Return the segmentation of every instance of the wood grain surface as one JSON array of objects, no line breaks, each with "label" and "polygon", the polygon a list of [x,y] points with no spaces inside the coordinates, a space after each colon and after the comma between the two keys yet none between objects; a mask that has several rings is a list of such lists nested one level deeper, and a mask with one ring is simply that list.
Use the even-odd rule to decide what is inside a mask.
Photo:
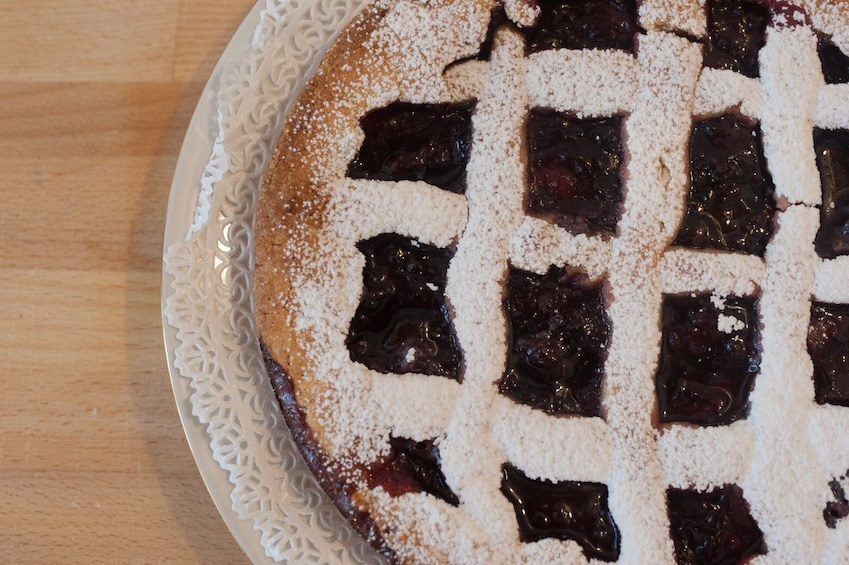
[{"label": "wood grain surface", "polygon": [[255,0],[0,0],[0,192],[0,380],[0,564],[121,563],[235,564],[248,562],[225,526],[203,484],[185,440],[171,390],[162,338],[160,311],[160,274],[162,239],[170,182],[187,125],[206,81],[227,42]]}]

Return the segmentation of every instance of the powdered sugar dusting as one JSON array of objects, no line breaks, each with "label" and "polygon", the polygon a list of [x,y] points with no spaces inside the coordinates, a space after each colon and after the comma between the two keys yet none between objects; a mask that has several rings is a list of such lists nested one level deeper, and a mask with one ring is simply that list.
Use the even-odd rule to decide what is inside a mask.
[{"label": "powdered sugar dusting", "polygon": [[389,543],[395,548],[398,555],[404,562],[423,563],[496,563],[509,561],[511,557],[507,546],[493,546],[482,530],[469,514],[434,497],[423,494],[407,494],[393,499],[381,487],[363,495],[373,506],[385,510],[377,518],[377,522]]},{"label": "powdered sugar dusting", "polygon": [[[750,424],[744,421],[738,421],[730,425],[700,429],[686,426],[672,426],[662,434],[658,442],[658,449],[662,463],[664,480],[669,486],[677,488],[694,488],[704,491],[727,484],[739,484],[747,473],[754,450],[755,442],[755,434]],[[700,470],[709,468],[715,469],[715,473],[709,475]],[[680,453],[686,453],[688,457],[681,457]]]},{"label": "powdered sugar dusting", "polygon": [[611,441],[609,429],[601,418],[570,417],[552,417],[532,408],[517,404],[503,397],[499,397],[494,404],[493,433],[506,459],[521,469],[528,477],[553,481],[575,480],[607,483],[610,477],[610,464]]},{"label": "powdered sugar dusting", "polygon": [[731,108],[738,108],[740,113],[755,119],[760,119],[762,104],[762,92],[760,81],[735,72],[723,69],[704,68],[697,85],[694,111],[694,115],[714,115],[722,113]]},{"label": "powdered sugar dusting", "polygon": [[527,82],[532,106],[550,107],[560,111],[574,112],[578,117],[611,115],[632,111],[637,87],[637,64],[633,57],[621,51],[605,50],[572,51],[568,50],[549,50],[532,54],[528,59]]},{"label": "powdered sugar dusting", "polygon": [[830,36],[832,41],[845,53],[849,53],[849,13],[845,0],[800,0],[799,4],[805,9],[814,28]]},{"label": "powdered sugar dusting", "polygon": [[701,292],[713,290],[725,295],[752,295],[759,287],[763,279],[764,263],[760,257],[711,251],[676,248],[665,252],[660,259],[659,267],[661,286],[665,294],[676,294],[696,291]]},{"label": "powdered sugar dusting", "polygon": [[818,260],[815,269],[815,279],[813,293],[814,298],[819,301],[838,303],[849,303],[849,284],[845,284],[849,279],[849,257],[845,256],[829,260]]},{"label": "powdered sugar dusting", "polygon": [[507,273],[510,238],[522,219],[523,188],[526,176],[522,164],[520,139],[527,108],[523,68],[523,41],[515,32],[505,30],[497,33],[492,52],[490,77],[474,118],[473,152],[467,169],[468,181],[469,219],[448,274],[447,297],[455,311],[454,320],[458,338],[464,350],[465,371],[461,396],[448,426],[446,440],[442,443],[443,469],[447,479],[458,486],[462,503],[479,524],[487,523],[487,535],[491,544],[509,543],[515,547],[518,543],[518,534],[511,505],[499,492],[501,481],[501,454],[489,432],[494,416],[490,408],[498,396],[494,385],[503,373],[507,350],[505,313],[497,306],[502,300],[502,285]]},{"label": "powdered sugar dusting", "polygon": [[787,198],[790,202],[814,205],[821,203],[821,194],[811,139],[812,121],[816,99],[817,90],[824,85],[816,48],[816,37],[809,28],[798,26],[790,28],[773,28],[769,30],[766,44],[760,52],[764,101],[761,119],[765,154],[775,183],[777,196]]},{"label": "powdered sugar dusting", "polygon": [[567,265],[580,267],[592,278],[600,277],[606,272],[610,257],[610,242],[597,237],[589,237],[583,234],[575,235],[549,222],[536,218],[526,217],[514,234],[511,244],[510,261],[516,267],[543,275],[551,265]]},{"label": "powdered sugar dusting", "polygon": [[824,85],[818,92],[815,105],[814,118],[814,123],[817,127],[831,129],[844,129],[849,128],[849,84],[832,84]]},{"label": "powdered sugar dusting", "polygon": [[487,77],[488,66],[486,62],[472,59],[451,66],[444,71],[444,78],[448,88],[450,101],[461,101],[471,99],[477,99],[483,91]]},{"label": "powdered sugar dusting", "polygon": [[743,320],[733,315],[719,314],[718,316],[717,327],[718,331],[728,334],[732,334],[744,330],[746,327],[746,322]]},{"label": "powdered sugar dusting", "polygon": [[[452,380],[413,374],[405,374],[402,380],[393,375],[376,374],[372,376],[370,395],[370,405],[366,410],[378,423],[378,429],[391,430],[397,435],[421,441],[440,436],[446,420],[451,414],[451,407],[455,404],[460,393],[458,383]],[[421,417],[425,412],[427,417]]]},{"label": "powdered sugar dusting", "polygon": [[540,8],[535,0],[504,0],[505,11],[508,18],[517,24],[521,27],[530,27],[534,25],[541,12]]},{"label": "powdered sugar dusting", "polygon": [[645,29],[655,31],[679,31],[697,38],[703,38],[706,33],[707,22],[704,8],[705,0],[643,0],[639,5],[640,23]]},{"label": "powdered sugar dusting", "polygon": [[389,12],[384,20],[384,25],[378,35],[378,42],[383,45],[394,46],[398,50],[393,58],[398,67],[396,71],[401,83],[401,96],[412,102],[426,103],[449,98],[443,75],[444,69],[457,59],[457,53],[473,54],[480,45],[480,13],[476,10],[466,8],[455,3],[443,2],[401,2],[397,8]]}]

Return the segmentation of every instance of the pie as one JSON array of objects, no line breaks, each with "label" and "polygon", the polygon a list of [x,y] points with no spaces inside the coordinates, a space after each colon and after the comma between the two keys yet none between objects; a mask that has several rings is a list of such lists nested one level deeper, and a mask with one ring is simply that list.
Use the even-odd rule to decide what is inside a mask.
[{"label": "pie", "polygon": [[255,307],[269,375],[289,426],[313,472],[347,518],[392,563],[849,563],[849,3],[832,0],[381,0],[371,3],[337,39],[288,116],[261,192],[255,232]]}]

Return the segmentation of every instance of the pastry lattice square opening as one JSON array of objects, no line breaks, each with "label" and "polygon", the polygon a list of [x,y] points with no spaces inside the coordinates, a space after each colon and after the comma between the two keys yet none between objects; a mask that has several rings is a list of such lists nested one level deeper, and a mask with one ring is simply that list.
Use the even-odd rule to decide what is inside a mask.
[{"label": "pastry lattice square opening", "polygon": [[811,317],[807,340],[807,344],[814,368],[813,378],[816,401],[820,404],[834,404],[849,407],[849,305],[828,304],[814,302],[811,309]]},{"label": "pastry lattice square opening", "polygon": [[606,485],[590,482],[568,481],[556,482],[531,479],[512,465],[504,464],[502,472],[501,491],[514,507],[522,541],[531,542],[547,538],[569,539],[578,542],[587,557],[614,562],[619,556],[619,532],[608,507],[608,490]]},{"label": "pastry lattice square opening", "polygon": [[815,240],[815,248],[820,257],[829,258],[849,254],[849,130],[829,130],[816,128],[813,134],[815,154],[820,176],[822,191],[822,203],[820,211],[820,227]]},{"label": "pastry lattice square opening", "polygon": [[620,169],[624,159],[622,139],[622,117],[579,119],[566,113],[542,108],[530,110],[527,122],[527,133],[529,188],[528,208],[531,213],[551,216],[555,222],[574,233],[614,233],[619,219],[622,197]]},{"label": "pastry lattice square opening", "polygon": [[705,66],[714,68],[731,70],[752,78],[759,77],[758,53],[766,41],[766,29],[770,19],[769,7],[759,3],[742,0],[713,0],[707,2],[708,16],[708,39],[705,46],[704,61]]},{"label": "pastry lattice square opening", "polygon": [[538,0],[541,11],[536,28],[527,31],[527,53],[532,53],[552,49],[615,49],[633,52],[634,46],[634,37],[637,30],[636,3],[632,0]]},{"label": "pastry lattice square opening", "polygon": [[726,425],[746,416],[748,406],[748,396],[759,368],[756,305],[753,297],[729,297],[719,301],[708,295],[694,296],[665,296],[662,307],[662,337],[659,366],[656,379],[660,422],[685,422],[701,425]]},{"label": "pastry lattice square opening", "polygon": [[463,103],[441,104],[416,104],[405,102],[396,102],[385,107],[373,110],[361,118],[360,123],[365,135],[362,145],[348,168],[348,177],[356,178],[391,181],[409,180],[426,182],[452,192],[463,193],[466,187],[466,171],[471,143],[471,117],[475,102],[468,101]]},{"label": "pastry lattice square opening", "polygon": [[670,488],[667,492],[672,535],[678,563],[697,565],[713,565],[723,563],[740,563],[755,555],[766,553],[766,547],[761,530],[751,516],[741,488],[736,485],[727,485],[708,491]]},{"label": "pastry lattice square opening", "polygon": [[459,376],[460,354],[449,318],[444,296],[448,265],[453,254],[448,250],[439,248],[393,233],[386,233],[356,244],[366,258],[363,274],[363,296],[351,322],[346,343],[352,360],[361,363],[374,370],[386,373],[418,373],[455,378]]},{"label": "pastry lattice square opening", "polygon": [[513,268],[508,275],[505,305],[509,327],[509,350],[506,370],[499,387],[500,392],[518,402],[552,414],[575,414],[585,416],[599,416],[601,409],[601,392],[603,364],[610,328],[604,311],[602,283],[591,281],[584,273],[552,266],[544,276]]},{"label": "pastry lattice square opening", "polygon": [[772,217],[775,211],[774,188],[764,157],[760,129],[756,124],[731,114],[694,122],[690,142],[690,187],[685,218],[673,244],[690,247],[736,251],[763,256],[772,231]]}]

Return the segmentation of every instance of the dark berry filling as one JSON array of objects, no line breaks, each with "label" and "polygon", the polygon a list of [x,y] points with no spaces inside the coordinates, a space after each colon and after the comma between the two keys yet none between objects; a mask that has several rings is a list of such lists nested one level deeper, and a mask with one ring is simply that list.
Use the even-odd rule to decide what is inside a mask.
[{"label": "dark berry filling", "polygon": [[616,49],[634,52],[634,36],[637,31],[637,9],[635,0],[538,0],[541,13],[534,28],[528,29],[525,33],[527,40],[526,49],[528,54],[551,49]]},{"label": "dark berry filling", "polygon": [[551,267],[545,276],[512,269],[508,277],[505,305],[508,319],[510,347],[506,371],[500,383],[500,392],[519,402],[553,414],[571,413],[586,416],[600,416],[602,367],[610,329],[603,307],[602,282],[591,282],[586,275],[575,271]]},{"label": "dark berry filling", "polygon": [[759,127],[731,114],[699,121],[694,124],[690,142],[691,182],[685,218],[673,244],[696,248],[709,248],[742,252],[762,256],[772,232],[772,217],[775,210],[774,187],[764,159]]},{"label": "dark berry filling", "polygon": [[396,497],[408,493],[425,492],[441,499],[456,507],[459,503],[459,499],[449,487],[440,466],[441,462],[439,450],[433,440],[418,441],[400,437],[392,437],[390,440],[391,454],[384,460],[370,469],[369,480],[371,487],[382,486],[390,496]]},{"label": "dark berry filling", "polygon": [[587,558],[614,561],[619,557],[619,533],[608,507],[608,490],[606,485],[588,482],[567,481],[555,483],[544,480],[533,480],[511,465],[505,464],[502,471],[501,490],[514,507],[519,527],[521,541],[526,543],[548,538],[577,541]]},{"label": "dark berry filling", "polygon": [[347,175],[352,178],[398,181],[404,180],[423,181],[452,192],[463,193],[466,187],[466,168],[470,155],[473,101],[458,103],[424,104],[397,102],[368,113],[359,120],[365,138],[355,158],[349,165]]},{"label": "dark berry filling", "polygon": [[727,485],[708,492],[700,492],[695,490],[670,488],[667,492],[668,509],[677,563],[692,565],[729,565],[742,562],[752,556],[767,553],[762,533],[750,513],[742,491],[737,485]]},{"label": "dark berry filling", "polygon": [[823,75],[827,84],[849,83],[849,57],[840,50],[832,41],[822,38],[819,42],[819,56],[821,63]]},{"label": "dark berry filling", "polygon": [[811,310],[811,319],[807,339],[807,347],[813,362],[814,370],[813,376],[816,401],[820,404],[833,404],[849,406],[849,305],[841,305],[822,303],[813,303]]},{"label": "dark berry filling", "polygon": [[742,0],[708,0],[708,39],[704,51],[704,64],[709,67],[732,70],[753,78],[759,76],[758,53],[765,43],[766,28],[770,18],[770,11],[766,6]]},{"label": "dark berry filling", "polygon": [[552,214],[555,222],[575,233],[614,233],[619,218],[622,196],[620,170],[624,157],[621,135],[622,117],[578,119],[554,110],[537,108],[530,111],[527,122],[528,165],[530,190],[528,208],[531,212]]},{"label": "dark berry filling", "polygon": [[827,526],[832,529],[836,528],[837,522],[849,516],[849,501],[846,496],[845,490],[841,482],[846,480],[846,475],[842,475],[839,479],[835,479],[829,482],[829,487],[834,498],[834,501],[828,501],[823,512],[824,518]]},{"label": "dark berry filling", "polygon": [[728,297],[721,311],[712,302],[710,296],[668,296],[664,297],[662,308],[662,343],[656,383],[660,422],[687,422],[705,426],[729,424],[745,416],[748,408],[748,396],[759,368],[760,356],[756,345],[757,327],[754,297]]},{"label": "dark berry filling", "polygon": [[815,239],[815,247],[818,254],[825,259],[849,254],[849,130],[827,130],[816,128],[814,132],[814,145],[822,189],[821,224]]},{"label": "dark berry filling", "polygon": [[459,378],[460,355],[449,319],[444,294],[448,264],[453,254],[448,250],[435,247],[391,232],[360,242],[356,246],[367,257],[363,273],[364,292],[351,324],[346,342],[352,359],[380,372],[401,374],[411,372]]}]

